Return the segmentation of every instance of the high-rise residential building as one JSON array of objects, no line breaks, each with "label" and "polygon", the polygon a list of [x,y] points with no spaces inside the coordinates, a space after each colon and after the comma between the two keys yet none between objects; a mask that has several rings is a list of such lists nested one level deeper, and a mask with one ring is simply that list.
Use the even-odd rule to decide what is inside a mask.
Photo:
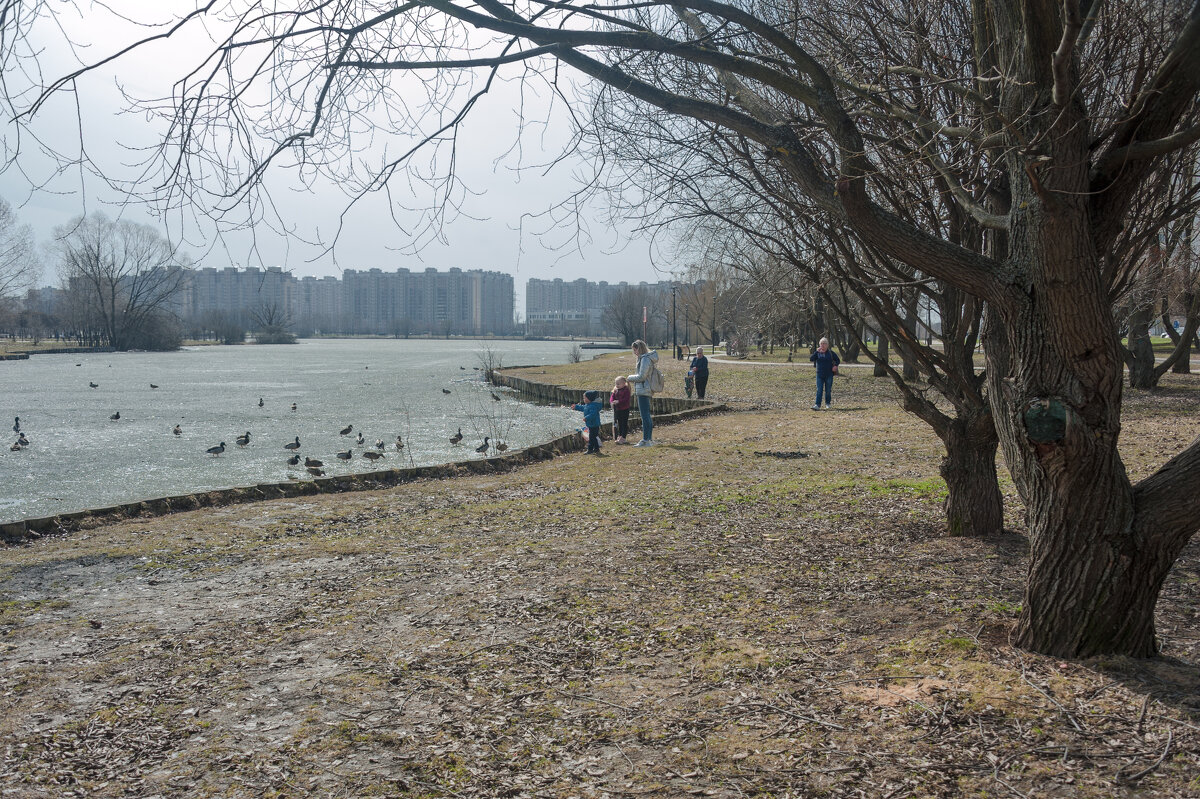
[{"label": "high-rise residential building", "polygon": [[185,302],[182,315],[201,322],[215,316],[223,316],[245,326],[252,326],[256,317],[267,315],[287,317],[293,313],[293,288],[296,282],[293,276],[279,267],[269,267],[264,270],[254,267],[239,270],[233,266],[221,269],[205,268],[192,271],[189,290],[185,292]]},{"label": "high-rise residential building", "polygon": [[613,284],[604,281],[593,282],[582,279],[567,281],[558,278],[551,280],[530,278],[526,287],[526,327],[529,335],[568,335],[584,337],[603,337],[620,335],[621,331],[616,326],[607,311],[621,292],[628,289],[642,289],[653,306],[651,312],[661,314],[665,303],[669,305],[672,282],[668,281],[632,284],[625,282]]},{"label": "high-rise residential building", "polygon": [[388,335],[428,334],[449,335],[506,335],[514,332],[514,297],[512,276],[500,272],[452,268],[444,273],[432,268],[415,273],[403,268],[388,272],[378,269],[344,271],[341,279],[306,277],[299,280],[278,267],[237,269],[232,267],[221,269],[209,268],[194,270],[182,314],[200,323],[222,315],[252,329],[267,308],[281,311],[300,332]]}]

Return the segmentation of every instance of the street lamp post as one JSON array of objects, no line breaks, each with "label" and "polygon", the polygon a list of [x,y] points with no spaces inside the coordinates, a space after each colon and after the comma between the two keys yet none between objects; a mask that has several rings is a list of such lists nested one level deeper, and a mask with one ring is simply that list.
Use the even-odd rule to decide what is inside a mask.
[{"label": "street lamp post", "polygon": [[672,296],[672,325],[673,329],[672,334],[673,355],[676,360],[680,359],[680,354],[678,349],[677,336],[676,298],[677,286],[674,282],[671,286]]}]

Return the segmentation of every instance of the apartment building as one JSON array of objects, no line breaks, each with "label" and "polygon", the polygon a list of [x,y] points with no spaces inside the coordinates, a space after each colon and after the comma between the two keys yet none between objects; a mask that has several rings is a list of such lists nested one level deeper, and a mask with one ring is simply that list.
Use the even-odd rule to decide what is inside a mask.
[{"label": "apartment building", "polygon": [[529,335],[596,337],[617,336],[621,333],[607,312],[622,291],[629,289],[644,289],[646,301],[653,305],[649,312],[661,315],[665,307],[669,307],[672,281],[632,284],[625,282],[611,284],[605,281],[594,282],[583,279],[567,281],[558,278],[551,280],[530,278],[526,287],[526,327]]},{"label": "apartment building", "polygon": [[500,272],[452,268],[444,272],[431,268],[415,273],[403,268],[394,271],[346,269],[340,277],[306,277],[299,280],[279,267],[236,269],[195,269],[184,302],[184,316],[200,322],[215,315],[224,315],[251,329],[265,309],[284,310],[295,328],[303,332],[388,335],[430,334],[445,335],[505,335],[514,332],[514,296],[512,276]]}]

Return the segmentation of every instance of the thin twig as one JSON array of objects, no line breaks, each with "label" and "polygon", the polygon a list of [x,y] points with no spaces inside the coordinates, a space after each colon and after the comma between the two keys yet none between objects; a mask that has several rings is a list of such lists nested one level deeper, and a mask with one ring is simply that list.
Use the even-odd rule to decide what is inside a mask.
[{"label": "thin twig", "polygon": [[1068,710],[1050,694],[1045,690],[1038,686],[1029,679],[1026,673],[1026,668],[1023,660],[1021,663],[1021,676],[1024,681],[1044,696],[1054,704],[1070,722],[1077,731],[1083,732],[1081,725],[1077,722],[1072,713]]},{"label": "thin twig", "polygon": [[1118,785],[1131,785],[1158,768],[1165,759],[1171,747],[1173,740],[1173,732],[1168,728],[1167,742],[1162,752],[1156,761],[1148,767],[1134,774],[1127,777],[1123,775],[1121,770],[1117,772],[1114,782]]}]

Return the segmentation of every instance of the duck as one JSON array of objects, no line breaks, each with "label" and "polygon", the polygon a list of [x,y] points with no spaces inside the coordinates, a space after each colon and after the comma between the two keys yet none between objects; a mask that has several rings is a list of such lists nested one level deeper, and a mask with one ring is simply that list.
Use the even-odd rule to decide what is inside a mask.
[{"label": "duck", "polygon": [[353,431],[353,425],[351,424],[342,429],[339,434],[343,436],[348,435]]},{"label": "duck", "polygon": [[178,436],[182,435],[182,430],[180,425],[176,424],[172,431],[173,435]]},{"label": "duck", "polygon": [[93,382],[89,382],[89,387],[93,389],[94,389],[98,388],[98,384],[97,384]]},{"label": "duck", "polygon": [[30,445],[30,443],[24,432],[19,433],[16,445],[20,447],[26,447]]},{"label": "duck", "polygon": [[222,441],[218,446],[211,447],[206,450],[207,453],[215,457],[221,455],[225,451],[226,447],[225,442]]},{"label": "duck", "polygon": [[352,449],[349,449],[344,452],[340,452],[336,453],[336,457],[342,460],[350,460],[352,457]]},{"label": "duck", "polygon": [[14,442],[9,449],[12,452],[18,452],[22,450],[22,448],[19,442]]},{"label": "duck", "polygon": [[356,443],[359,446],[363,446],[365,441],[363,434],[360,431],[357,436]]},{"label": "duck", "polygon": [[294,451],[299,449],[301,445],[298,436],[293,441],[283,445],[286,450]]},{"label": "duck", "polygon": [[452,393],[451,390],[443,388],[441,393],[448,395]]},{"label": "duck", "polygon": [[503,442],[495,444],[495,448],[502,453],[508,449],[508,445]]},{"label": "duck", "polygon": [[385,457],[384,453],[368,450],[362,453],[364,457],[370,460],[374,461]]},{"label": "duck", "polygon": [[264,401],[262,397],[260,397],[258,401],[258,407],[261,407],[260,408],[264,407]]},{"label": "duck", "polygon": [[235,439],[235,443],[240,447],[245,447],[250,443],[251,435],[250,431],[246,431],[244,435],[239,437]]},{"label": "duck", "polygon": [[311,475],[318,477],[326,475],[324,471],[317,467],[308,467],[307,470]]},{"label": "duck", "polygon": [[294,401],[290,407],[291,412],[296,412],[297,410],[297,405]]},{"label": "duck", "polygon": [[375,443],[375,448],[382,451],[385,447],[384,441],[381,439],[377,439]]},{"label": "duck", "polygon": [[20,422],[19,416],[14,418],[14,424],[12,429],[14,433],[20,433]]},{"label": "duck", "polygon": [[485,436],[483,442],[480,446],[475,449],[476,453],[485,454],[488,452],[490,446],[489,443],[490,438]]},{"label": "duck", "polygon": [[492,399],[498,402],[501,401],[501,397],[499,396],[494,392],[490,392]]},{"label": "duck", "polygon": [[287,459],[287,464],[291,466],[297,466],[300,462],[300,457],[298,454],[294,454]]},{"label": "duck", "polygon": [[305,457],[304,463],[307,468],[318,468],[323,466],[323,462],[317,459],[314,459],[309,457]]},{"label": "duck", "polygon": [[117,421],[120,420],[120,412],[118,411],[108,417],[113,421]]},{"label": "duck", "polygon": [[456,445],[460,443],[463,439],[463,434],[460,427],[455,435],[449,438],[450,444]]},{"label": "duck", "polygon": [[466,370],[466,367],[460,365],[459,368],[464,371]]},{"label": "duck", "polygon": [[159,388],[159,386],[155,384],[151,383],[149,385],[151,389],[155,389]]},{"label": "duck", "polygon": [[395,449],[399,450],[403,449],[405,445],[400,435],[397,435],[395,445]]}]

